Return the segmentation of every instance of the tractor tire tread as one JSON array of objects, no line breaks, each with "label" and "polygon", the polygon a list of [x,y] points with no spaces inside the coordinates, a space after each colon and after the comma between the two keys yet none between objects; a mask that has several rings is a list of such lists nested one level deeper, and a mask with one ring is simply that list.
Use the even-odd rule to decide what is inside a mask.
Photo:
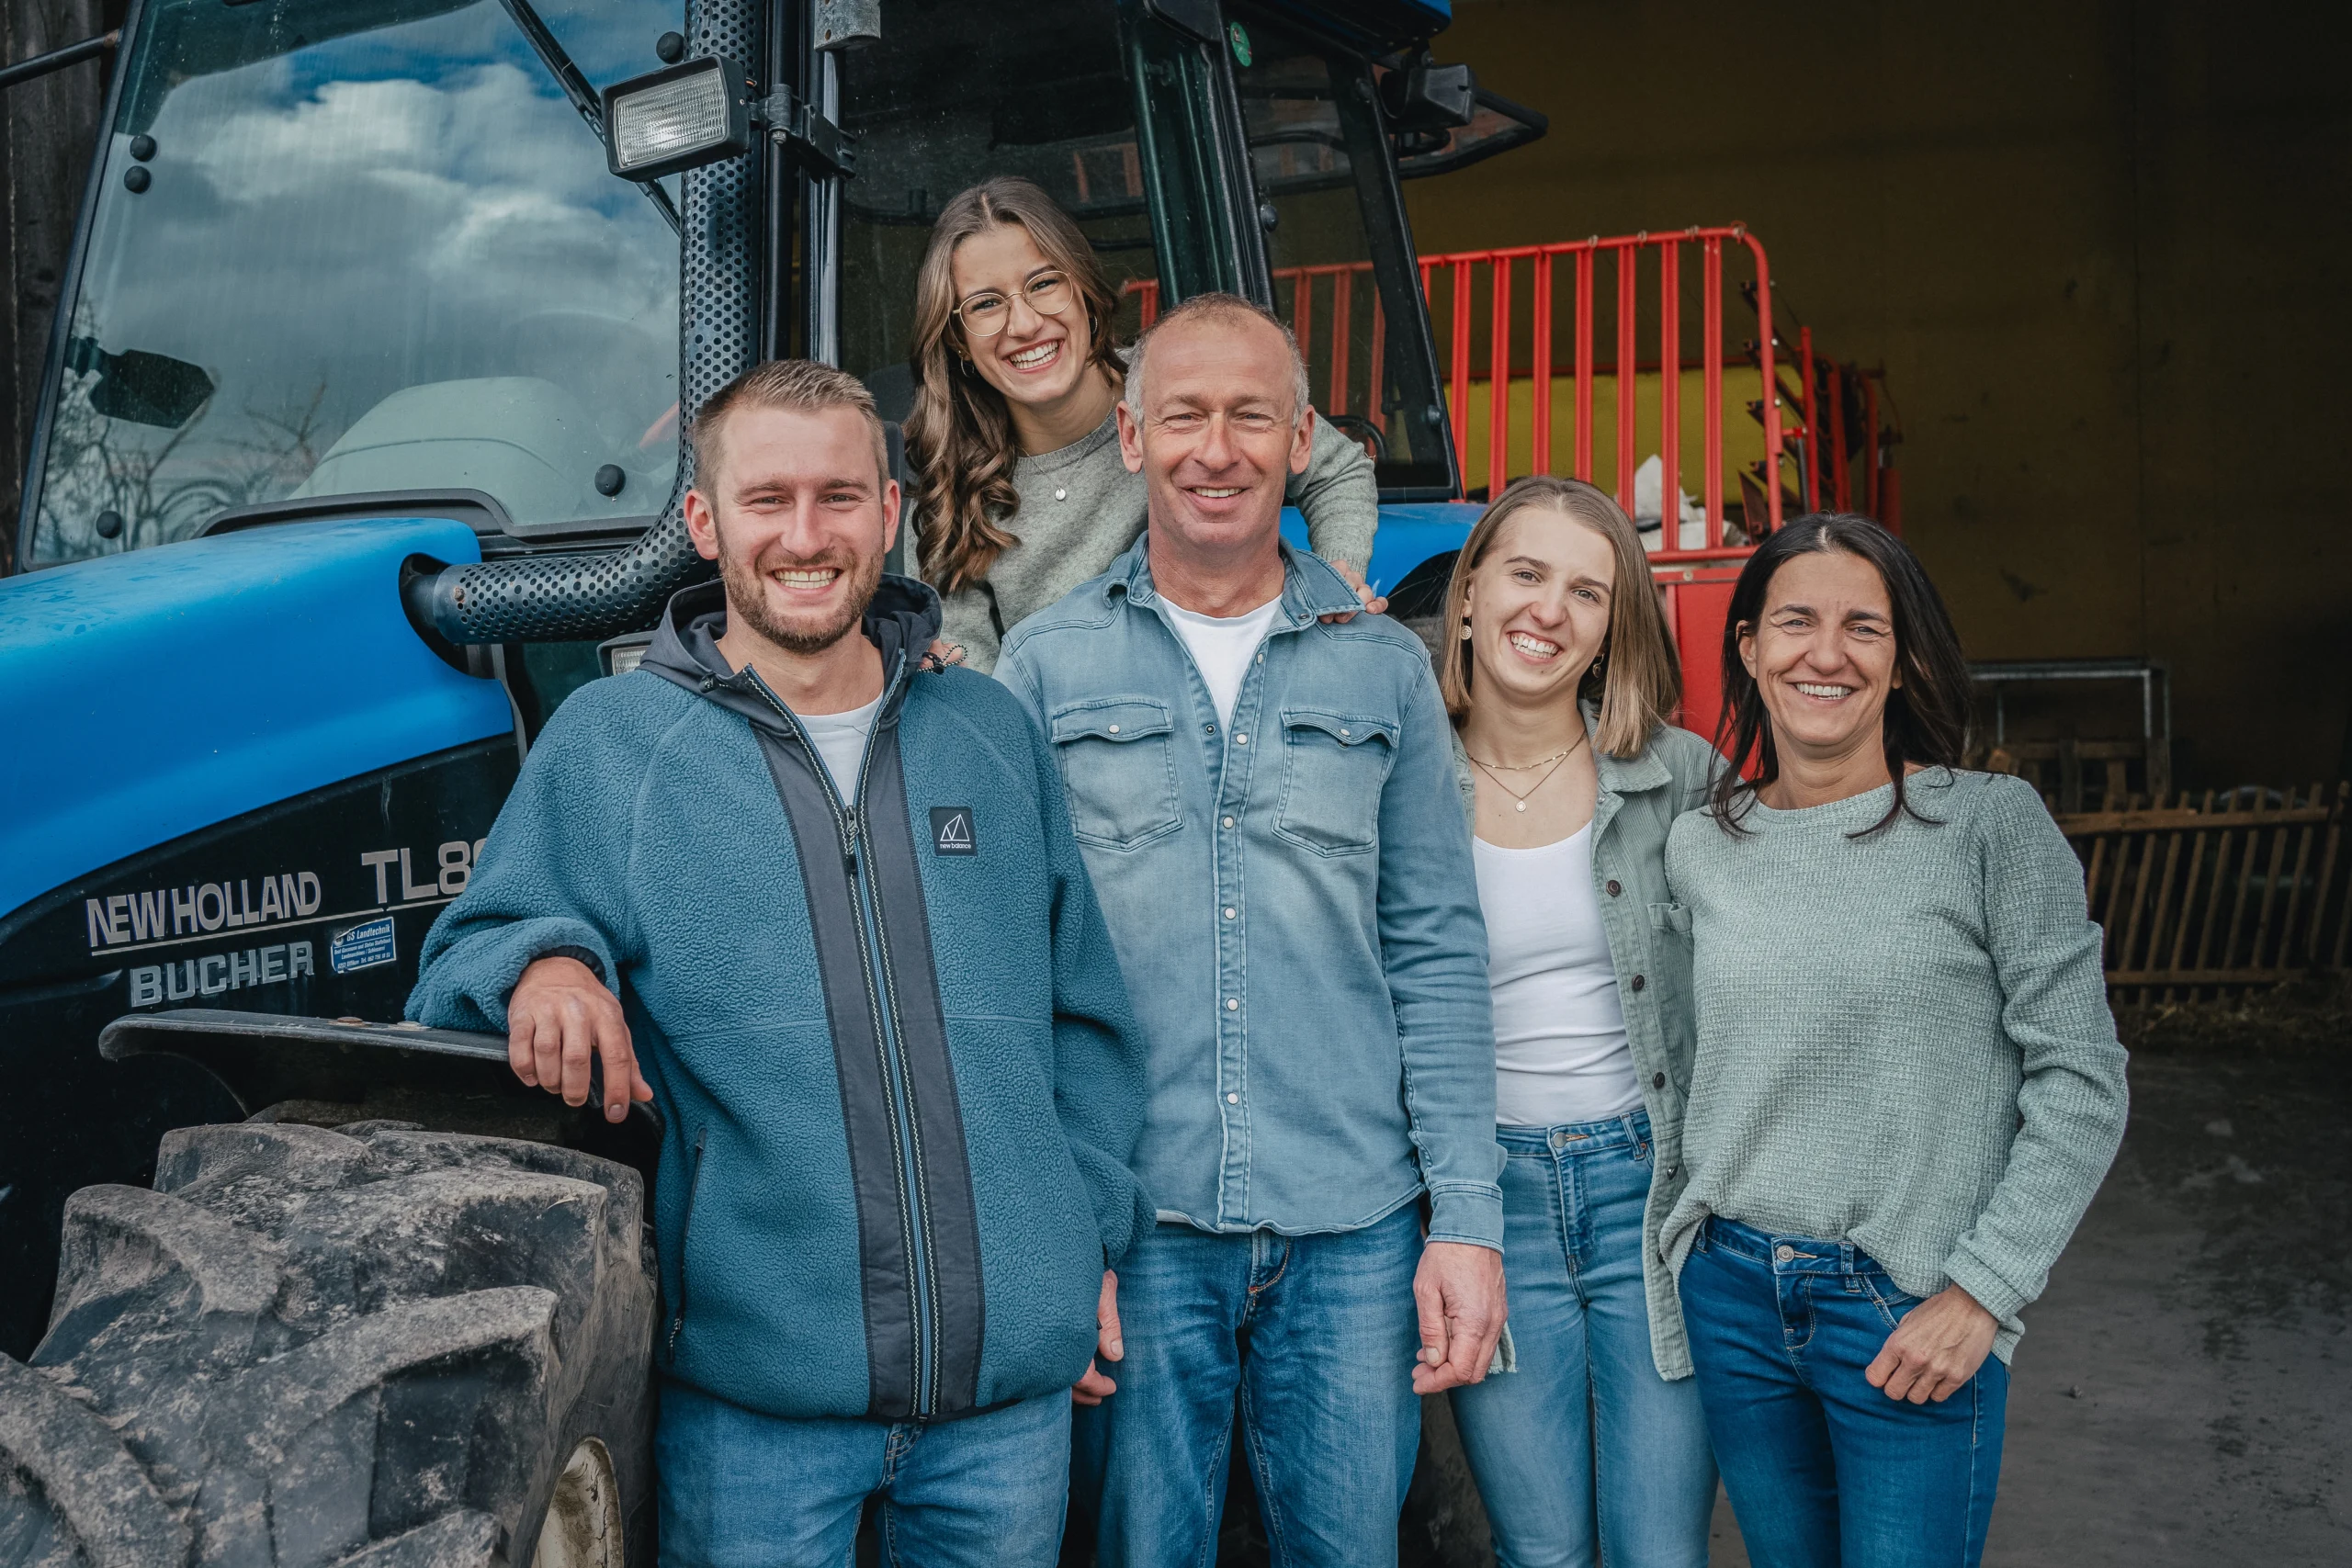
[{"label": "tractor tire tread", "polygon": [[332,1131],[291,1121],[178,1129],[163,1139],[154,1190],[94,1186],[69,1201],[55,1311],[29,1364],[0,1358],[0,1568],[473,1568],[527,1563],[566,1460],[590,1436],[610,1450],[631,1540],[650,1538],[652,1286],[643,1250],[644,1183],[635,1170],[569,1149],[381,1122]]}]

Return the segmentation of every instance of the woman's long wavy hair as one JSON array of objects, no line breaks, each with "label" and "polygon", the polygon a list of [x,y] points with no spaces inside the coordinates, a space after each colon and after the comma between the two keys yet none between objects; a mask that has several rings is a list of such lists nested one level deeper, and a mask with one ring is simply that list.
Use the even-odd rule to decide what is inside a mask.
[{"label": "woman's long wavy hair", "polygon": [[911,361],[917,389],[905,433],[920,478],[917,483],[919,556],[923,578],[947,594],[978,582],[1017,536],[1005,526],[1020,504],[1012,472],[1020,452],[1004,398],[972,367],[957,318],[952,259],[961,242],[1003,224],[1022,227],[1046,260],[1069,276],[1085,313],[1090,334],[1088,367],[1116,381],[1122,374],[1111,327],[1118,300],[1088,241],[1074,222],[1038,185],[1017,176],[997,176],[959,193],[941,210],[918,274]]},{"label": "woman's long wavy hair", "polygon": [[[1761,623],[1772,579],[1782,566],[1800,554],[1839,551],[1860,558],[1875,568],[1888,592],[1900,684],[1889,692],[1883,716],[1883,755],[1893,784],[1893,799],[1885,817],[1853,837],[1869,837],[1889,829],[1906,812],[1922,822],[1933,822],[1909,805],[1905,788],[1908,764],[1958,768],[1964,750],[1971,684],[1962,646],[1944,603],[1915,554],[1900,539],[1874,520],[1852,513],[1813,513],[1794,520],[1770,536],[1748,559],[1735,586],[1726,618],[1722,657],[1724,704],[1716,747],[1736,765],[1721,773],[1712,791],[1710,809],[1720,824],[1735,832],[1758,791],[1779,776],[1777,751],[1760,688],[1740,656],[1741,632]],[[1742,780],[1737,766],[1753,761],[1753,777]]]}]

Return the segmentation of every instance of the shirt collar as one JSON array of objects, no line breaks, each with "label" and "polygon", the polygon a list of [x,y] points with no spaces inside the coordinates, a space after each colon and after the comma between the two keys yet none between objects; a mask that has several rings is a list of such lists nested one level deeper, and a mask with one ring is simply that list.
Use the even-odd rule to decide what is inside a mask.
[{"label": "shirt collar", "polygon": [[1634,759],[1622,759],[1600,749],[1597,742],[1600,716],[1599,704],[1588,701],[1580,704],[1589,736],[1594,737],[1592,750],[1601,788],[1621,795],[1660,786],[1671,783],[1672,773],[1657,754],[1657,747],[1645,744],[1642,751]]},{"label": "shirt collar", "polygon": [[[1295,550],[1286,540],[1277,542],[1284,566],[1284,583],[1282,597],[1283,618],[1293,627],[1303,626],[1327,615],[1360,613],[1363,605],[1351,586],[1339,572],[1315,555]],[[1135,604],[1149,605],[1157,598],[1148,565],[1148,529],[1110,569],[1105,584],[1105,601],[1124,592]]]}]

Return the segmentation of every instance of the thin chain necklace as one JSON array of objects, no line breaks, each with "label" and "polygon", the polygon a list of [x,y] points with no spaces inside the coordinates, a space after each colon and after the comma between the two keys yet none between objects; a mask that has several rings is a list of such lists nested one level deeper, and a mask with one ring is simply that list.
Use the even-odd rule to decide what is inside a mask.
[{"label": "thin chain necklace", "polygon": [[[1587,739],[1586,736],[1580,735],[1571,746],[1551,756],[1528,764],[1498,766],[1471,755],[1470,760],[1488,774],[1492,782],[1515,802],[1514,811],[1524,813],[1527,809],[1527,802]],[[1545,771],[1525,792],[1514,791],[1500,777],[1501,772],[1525,772],[1544,766]]]}]

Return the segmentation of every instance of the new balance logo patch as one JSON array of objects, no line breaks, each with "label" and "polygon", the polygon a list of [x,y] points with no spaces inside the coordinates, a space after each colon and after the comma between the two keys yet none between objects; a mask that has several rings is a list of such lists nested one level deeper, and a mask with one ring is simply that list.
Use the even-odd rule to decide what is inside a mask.
[{"label": "new balance logo patch", "polygon": [[967,807],[937,807],[931,809],[931,824],[935,854],[943,855],[976,855],[977,848],[972,810]]}]

